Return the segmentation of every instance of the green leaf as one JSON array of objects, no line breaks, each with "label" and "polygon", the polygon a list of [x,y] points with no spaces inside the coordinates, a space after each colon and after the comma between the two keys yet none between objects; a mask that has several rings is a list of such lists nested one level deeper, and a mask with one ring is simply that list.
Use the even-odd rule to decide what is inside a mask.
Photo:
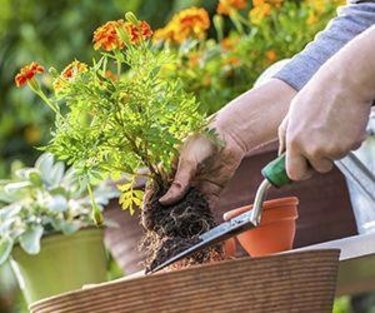
[{"label": "green leaf", "polygon": [[21,247],[28,253],[34,255],[34,254],[38,254],[40,251],[40,241],[43,234],[44,228],[40,225],[34,225],[36,226],[32,226],[22,234],[19,240]]},{"label": "green leaf", "polygon": [[69,222],[62,222],[60,225],[62,232],[66,235],[70,235],[76,232],[80,229],[80,227],[79,223]]},{"label": "green leaf", "polygon": [[13,240],[10,238],[2,237],[0,240],[0,266],[4,263],[5,263],[9,256],[12,250],[13,246]]},{"label": "green leaf", "polygon": [[50,198],[47,204],[48,209],[52,211],[62,213],[60,212],[65,212],[68,208],[68,202],[66,198],[64,196],[60,195],[57,195]]}]

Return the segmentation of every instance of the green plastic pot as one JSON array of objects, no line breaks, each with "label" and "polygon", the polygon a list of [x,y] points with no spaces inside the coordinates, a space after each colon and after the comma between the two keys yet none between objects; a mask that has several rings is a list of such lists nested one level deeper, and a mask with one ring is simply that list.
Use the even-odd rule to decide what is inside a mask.
[{"label": "green plastic pot", "polygon": [[13,250],[11,264],[27,302],[29,304],[41,299],[65,292],[81,288],[84,284],[99,283],[107,280],[107,258],[103,240],[103,229],[89,228],[68,236],[61,234],[49,235],[42,239],[40,253],[36,255],[30,255],[25,252],[17,245]]}]

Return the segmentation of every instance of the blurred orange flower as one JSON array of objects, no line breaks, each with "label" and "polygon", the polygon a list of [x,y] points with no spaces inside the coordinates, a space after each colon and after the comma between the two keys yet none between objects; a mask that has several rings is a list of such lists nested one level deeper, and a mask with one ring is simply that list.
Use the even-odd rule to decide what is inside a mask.
[{"label": "blurred orange flower", "polygon": [[217,9],[217,13],[220,14],[225,15],[229,15],[232,10],[237,10],[246,8],[247,4],[247,0],[219,0],[219,3]]},{"label": "blurred orange flower", "polygon": [[171,23],[170,23],[165,26],[165,27],[157,29],[154,33],[153,36],[153,42],[158,42],[162,41],[169,42],[173,41],[174,35],[174,31],[172,26]]},{"label": "blurred orange flower", "polygon": [[116,81],[117,79],[117,75],[115,75],[112,71],[108,70],[104,73],[104,75],[105,77],[113,81]]},{"label": "blurred orange flower", "polygon": [[20,71],[15,77],[15,83],[17,87],[20,87],[24,85],[30,80],[37,74],[40,74],[45,72],[45,71],[44,67],[35,62],[32,62],[32,63],[23,67]]},{"label": "blurred orange flower", "polygon": [[283,0],[253,0],[253,7],[249,12],[249,18],[251,22],[255,25],[259,25],[263,21],[266,16],[270,15],[273,7],[277,8],[281,6],[283,2]]},{"label": "blurred orange flower", "polygon": [[172,23],[175,27],[174,28],[174,40],[181,43],[190,37],[194,37],[200,39],[204,39],[206,30],[209,28],[210,24],[209,16],[206,10],[202,8],[193,7],[188,9],[187,9],[180,12],[173,18]]},{"label": "blurred orange flower", "polygon": [[206,10],[202,8],[192,7],[185,10],[178,12],[167,25],[163,28],[156,30],[156,31],[153,37],[153,42],[161,41],[181,43],[185,41],[186,39],[191,38],[203,39],[206,34],[206,30],[209,28],[210,24],[209,16]]},{"label": "blurred orange flower", "polygon": [[235,67],[239,66],[241,63],[240,59],[238,57],[234,56],[229,56],[231,57],[228,57],[224,59],[224,63],[225,65],[229,65]]},{"label": "blurred orange flower", "polygon": [[240,38],[237,36],[231,36],[223,39],[220,44],[221,44],[222,49],[226,51],[230,51],[234,49],[239,42]]},{"label": "blurred orange flower", "polygon": [[278,57],[276,52],[275,51],[271,49],[270,51],[269,49],[266,53],[266,57],[269,62],[272,63],[277,60],[277,56]]}]

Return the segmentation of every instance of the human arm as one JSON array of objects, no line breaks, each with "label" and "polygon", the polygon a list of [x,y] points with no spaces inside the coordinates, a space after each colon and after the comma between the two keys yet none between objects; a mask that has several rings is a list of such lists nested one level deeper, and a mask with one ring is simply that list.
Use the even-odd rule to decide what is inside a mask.
[{"label": "human arm", "polygon": [[323,65],[308,83],[302,89],[292,101],[288,115],[281,125],[279,131],[281,146],[286,147],[286,163],[288,175],[292,180],[300,180],[308,178],[312,173],[311,168],[322,173],[328,172],[332,168],[334,160],[343,157],[351,150],[359,147],[366,134],[366,128],[372,102],[375,98],[375,26],[372,26],[349,43]]}]

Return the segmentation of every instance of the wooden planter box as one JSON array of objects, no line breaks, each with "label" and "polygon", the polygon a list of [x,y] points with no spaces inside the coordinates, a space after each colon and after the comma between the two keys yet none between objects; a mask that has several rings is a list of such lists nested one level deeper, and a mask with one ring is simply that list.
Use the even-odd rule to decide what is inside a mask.
[{"label": "wooden planter box", "polygon": [[250,312],[255,313],[285,313],[298,312],[311,313],[331,313],[335,290],[338,264],[339,250],[329,249],[285,254],[253,259],[245,258],[191,268],[169,273],[164,273],[122,281],[103,284],[89,289],[75,291],[37,302],[30,307],[31,313],[94,313],[127,312],[148,313],[152,312],[175,313],[185,312],[204,313]]},{"label": "wooden planter box", "polygon": [[[316,175],[310,180],[277,190],[272,188],[268,195],[268,199],[291,196],[296,196],[300,199],[299,210],[299,218],[297,222],[297,229],[294,247],[302,247],[317,243],[343,238],[357,234],[355,222],[344,177],[338,170],[336,169],[325,175]],[[215,214],[219,223],[222,219],[223,213],[229,210],[253,203],[255,191],[262,179],[261,168],[276,156],[276,145],[271,145],[260,150],[254,152],[243,160],[235,175],[222,195],[219,207]],[[107,246],[126,274],[133,273],[142,269],[141,263],[143,259],[142,255],[135,247],[142,237],[143,233],[137,216],[131,216],[126,212],[121,211],[115,199],[106,211],[106,217],[116,220],[120,228],[107,230],[105,238]]]}]

